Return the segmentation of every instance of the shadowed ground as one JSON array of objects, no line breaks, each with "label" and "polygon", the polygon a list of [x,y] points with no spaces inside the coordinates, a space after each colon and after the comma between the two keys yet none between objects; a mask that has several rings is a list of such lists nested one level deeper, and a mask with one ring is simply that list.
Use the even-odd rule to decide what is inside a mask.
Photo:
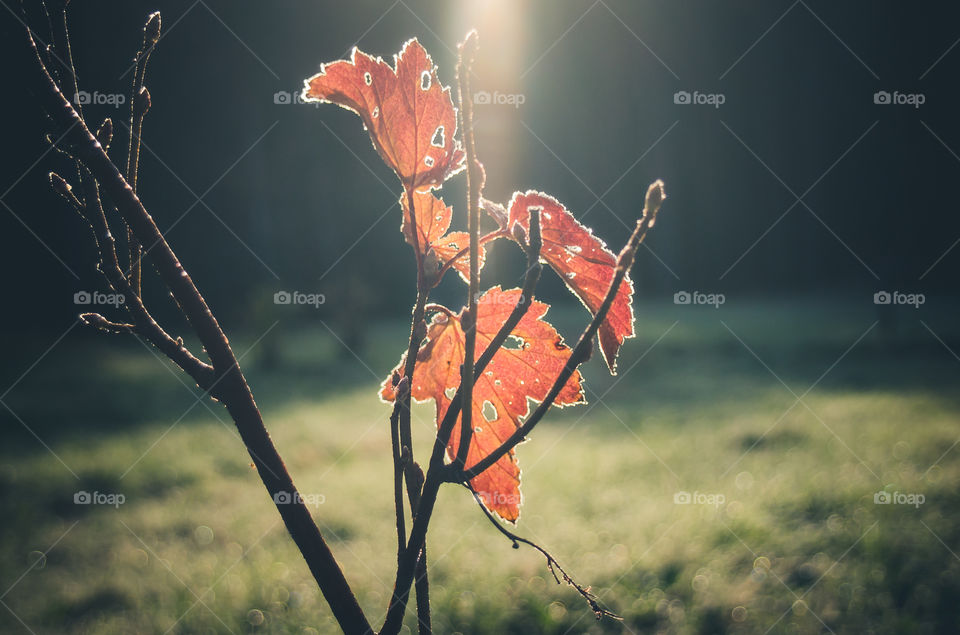
[{"label": "shadowed ground", "polygon": [[[925,307],[880,315],[868,299],[861,303],[827,301],[753,304],[729,301],[721,308],[663,305],[638,311],[639,338],[625,346],[618,377],[606,376],[596,358],[585,368],[590,405],[554,412],[519,451],[525,500],[518,531],[549,548],[565,567],[625,620],[597,622],[574,591],[556,586],[537,553],[511,545],[489,525],[464,489],[444,488],[430,535],[434,621],[438,633],[727,632],[948,632],[959,628],[955,603],[960,594],[960,473],[958,377],[960,341],[951,309],[928,298]],[[133,340],[91,338],[74,330],[5,395],[3,459],[0,473],[2,632],[235,632],[291,633],[336,632],[335,625],[220,405],[198,401],[186,379]],[[280,324],[254,346],[243,362],[274,439],[373,622],[381,621],[392,583],[395,544],[387,408],[375,396],[376,382],[395,362],[407,328],[401,324],[379,325],[354,357],[323,325],[295,328]],[[8,343],[2,385],[10,386],[57,337]],[[418,456],[425,457],[430,443],[432,405],[417,410]],[[122,506],[74,504],[77,491],[124,495]],[[551,314],[570,339],[583,313],[556,311]],[[253,345],[260,332],[236,339],[238,355]],[[880,490],[896,495],[892,504],[874,504]]]}]

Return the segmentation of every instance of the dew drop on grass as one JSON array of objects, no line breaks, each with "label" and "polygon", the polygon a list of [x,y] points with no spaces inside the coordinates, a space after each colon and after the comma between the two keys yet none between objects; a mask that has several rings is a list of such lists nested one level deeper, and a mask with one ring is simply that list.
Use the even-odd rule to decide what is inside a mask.
[{"label": "dew drop on grass", "polygon": [[253,609],[248,612],[247,617],[249,623],[254,626],[258,626],[264,623],[265,618],[263,612],[258,609]]},{"label": "dew drop on grass", "polygon": [[214,540],[214,532],[209,526],[201,525],[194,530],[194,538],[199,545],[209,545]]},{"label": "dew drop on grass", "polygon": [[28,555],[28,562],[32,570],[36,570],[43,569],[45,566],[47,561],[46,556],[42,551],[31,551]]}]

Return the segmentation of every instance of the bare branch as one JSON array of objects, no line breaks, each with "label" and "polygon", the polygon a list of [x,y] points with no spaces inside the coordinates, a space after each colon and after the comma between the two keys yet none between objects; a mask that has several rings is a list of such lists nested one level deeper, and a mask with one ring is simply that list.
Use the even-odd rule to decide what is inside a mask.
[{"label": "bare branch", "polygon": [[63,134],[74,155],[85,167],[141,243],[156,243],[154,259],[158,273],[172,294],[209,355],[214,371],[217,398],[224,403],[234,421],[263,482],[341,627],[348,633],[368,633],[372,630],[338,564],[298,493],[263,424],[262,418],[228,341],[201,294],[130,186],[50,75],[39,54],[32,33],[26,32],[28,61],[27,82],[43,108]]}]

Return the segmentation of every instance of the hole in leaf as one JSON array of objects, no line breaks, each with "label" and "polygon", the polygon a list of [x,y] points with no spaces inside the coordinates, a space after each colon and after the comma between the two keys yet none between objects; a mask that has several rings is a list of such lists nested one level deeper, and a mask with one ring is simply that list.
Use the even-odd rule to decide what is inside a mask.
[{"label": "hole in leaf", "polygon": [[524,341],[519,337],[514,335],[510,335],[504,343],[502,348],[509,350],[523,350],[525,346]]},{"label": "hole in leaf", "polygon": [[436,130],[431,141],[431,145],[442,149],[445,145],[445,141],[444,126],[439,125]]},{"label": "hole in leaf", "polygon": [[491,422],[496,421],[498,417],[498,413],[496,408],[493,403],[488,400],[483,402],[482,407],[482,414],[486,421]]},{"label": "hole in leaf", "polygon": [[434,159],[429,156],[424,157],[424,162],[427,167],[433,167],[435,163]]},{"label": "hole in leaf", "polygon": [[445,396],[449,399],[453,399],[456,393],[456,389],[451,387],[448,387],[444,392]]},{"label": "hole in leaf", "polygon": [[374,108],[372,112],[372,116],[373,118],[377,118],[379,115],[379,108],[378,106]]},{"label": "hole in leaf", "polygon": [[429,71],[423,71],[421,75],[421,90],[425,91],[429,90],[432,82],[432,79]]},{"label": "hole in leaf", "polygon": [[370,86],[372,83],[372,77],[371,73],[365,71],[364,76],[364,80],[366,84],[366,85]]}]

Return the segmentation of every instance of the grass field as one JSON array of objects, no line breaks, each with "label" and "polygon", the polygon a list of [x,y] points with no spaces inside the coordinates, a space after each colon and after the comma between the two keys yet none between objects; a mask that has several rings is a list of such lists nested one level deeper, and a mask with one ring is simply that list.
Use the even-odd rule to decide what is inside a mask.
[{"label": "grass field", "polygon": [[[624,618],[597,622],[573,589],[556,585],[536,551],[511,548],[460,487],[443,489],[429,538],[435,628],[438,633],[850,633],[957,632],[960,628],[960,447],[960,358],[960,334],[953,309],[906,309],[880,323],[870,299],[861,304],[830,302],[730,303],[720,308],[662,305],[638,311],[639,336],[624,349],[617,378],[606,375],[595,356],[585,371],[590,405],[554,412],[519,450],[525,500],[518,531],[547,547],[579,582],[591,585],[603,604]],[[1,385],[12,385],[2,414],[0,631],[7,633],[333,633],[335,624],[220,405],[198,400],[196,388],[134,340],[92,338],[75,329],[21,380],[17,379],[57,337],[8,342]],[[394,364],[406,333],[402,324],[379,325],[355,358],[323,325],[292,329],[279,324],[242,361],[276,443],[301,491],[314,497],[315,515],[372,622],[382,620],[392,584],[395,545],[387,407],[375,397],[376,380]],[[431,406],[422,406],[415,422],[418,457],[425,457],[432,433]],[[80,490],[125,496],[120,506],[73,503]],[[239,354],[254,344],[255,333],[234,339]],[[583,316],[560,312],[556,318],[563,328]],[[879,491],[897,495],[893,504],[874,504]],[[692,504],[674,502],[689,491]]]}]

